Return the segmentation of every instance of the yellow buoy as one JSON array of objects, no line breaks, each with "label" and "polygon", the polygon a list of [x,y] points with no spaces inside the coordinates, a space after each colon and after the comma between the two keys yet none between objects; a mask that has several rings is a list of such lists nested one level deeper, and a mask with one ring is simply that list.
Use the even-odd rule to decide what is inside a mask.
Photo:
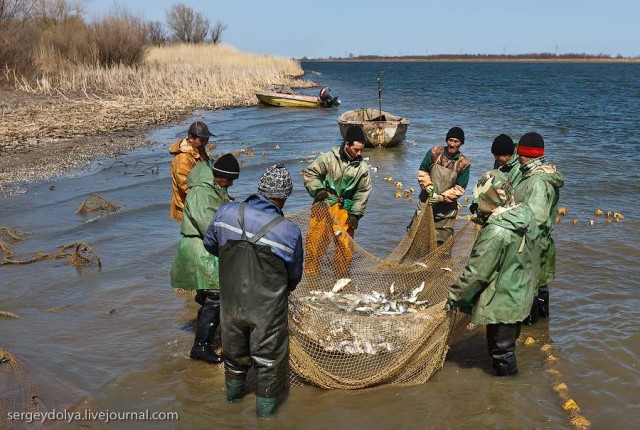
[{"label": "yellow buoy", "polygon": [[554,221],[556,222],[554,223],[558,223],[562,220],[561,219],[560,217],[556,217]]},{"label": "yellow buoy", "polygon": [[553,385],[553,390],[559,393],[563,392],[568,390],[568,386],[565,383],[561,382]]},{"label": "yellow buoy", "polygon": [[564,403],[562,407],[564,411],[569,412],[576,412],[580,411],[580,409],[576,402],[572,399],[569,399]]},{"label": "yellow buoy", "polygon": [[576,416],[571,419],[571,424],[575,427],[582,430],[585,430],[590,428],[591,424],[586,418],[580,415]]},{"label": "yellow buoy", "polygon": [[469,200],[469,196],[464,196],[463,200],[465,201],[463,202],[469,202],[470,198]]},{"label": "yellow buoy", "polygon": [[395,196],[396,198],[400,198],[402,197],[402,193],[398,191],[399,192],[396,192]]},{"label": "yellow buoy", "polygon": [[563,216],[570,214],[569,213],[567,209],[563,207],[559,208],[557,210],[558,215],[562,215]]},{"label": "yellow buoy", "polygon": [[598,208],[595,212],[595,216],[599,217],[603,215],[603,211],[602,210]]},{"label": "yellow buoy", "polygon": [[574,218],[572,221],[573,226],[574,225],[577,225],[579,221],[577,221],[579,220]]},{"label": "yellow buoy", "polygon": [[592,226],[595,225],[595,221],[593,220],[589,220],[589,224]]},{"label": "yellow buoy", "polygon": [[619,220],[623,219],[624,217],[623,215],[617,212],[616,211],[613,215],[614,219]]}]

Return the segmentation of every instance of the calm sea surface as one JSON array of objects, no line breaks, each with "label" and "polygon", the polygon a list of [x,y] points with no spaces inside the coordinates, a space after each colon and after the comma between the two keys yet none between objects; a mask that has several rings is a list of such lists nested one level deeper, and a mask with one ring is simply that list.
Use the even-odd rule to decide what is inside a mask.
[{"label": "calm sea surface", "polygon": [[[73,177],[29,186],[26,193],[0,199],[0,224],[32,233],[14,248],[20,257],[36,251],[54,252],[59,245],[80,241],[92,243],[101,254],[102,270],[79,270],[59,260],[20,266],[0,266],[0,309],[22,315],[22,319],[0,319],[0,344],[24,361],[39,396],[50,409],[74,406],[80,409],[178,411],[179,422],[110,422],[115,428],[259,428],[274,429],[571,428],[559,397],[539,346],[545,342],[553,343],[556,368],[593,428],[634,428],[640,421],[640,204],[640,64],[623,64],[305,63],[304,68],[322,73],[309,77],[330,87],[344,102],[339,109],[313,110],[259,107],[195,113],[189,120],[157,129],[149,136],[157,145],[118,158],[126,165],[105,159]],[[325,391],[311,387],[294,388],[275,418],[257,421],[253,394],[237,405],[225,402],[222,374],[215,367],[187,359],[193,336],[188,327],[198,308],[191,298],[177,295],[170,288],[169,273],[179,238],[179,227],[167,218],[171,193],[168,146],[196,119],[206,121],[217,135],[216,154],[248,147],[256,156],[246,158],[240,179],[229,191],[238,199],[252,194],[266,165],[283,160],[294,176],[295,191],[284,210],[294,212],[311,203],[298,173],[306,164],[301,161],[340,142],[336,116],[349,109],[377,106],[376,70],[383,71],[383,109],[411,120],[406,142],[396,149],[365,151],[371,165],[379,167],[367,213],[355,237],[367,249],[383,258],[398,242],[413,211],[413,203],[394,198],[395,187],[381,178],[390,176],[412,187],[420,161],[430,146],[443,143],[448,128],[461,125],[467,135],[462,151],[473,161],[468,195],[478,176],[492,166],[491,140],[502,132],[517,138],[534,130],[545,136],[547,160],[557,165],[566,177],[560,204],[570,212],[556,227],[557,279],[551,285],[551,320],[523,332],[540,340],[537,347],[518,346],[519,376],[508,379],[493,378],[482,337],[454,347],[445,365],[427,384],[405,388],[392,386],[361,392]],[[123,207],[116,214],[82,217],[75,214],[77,205],[91,193],[98,193]],[[593,215],[596,208],[624,214],[623,221],[608,224]],[[149,164],[158,163],[160,174],[139,175]],[[59,311],[43,313],[42,309],[73,303]]]}]

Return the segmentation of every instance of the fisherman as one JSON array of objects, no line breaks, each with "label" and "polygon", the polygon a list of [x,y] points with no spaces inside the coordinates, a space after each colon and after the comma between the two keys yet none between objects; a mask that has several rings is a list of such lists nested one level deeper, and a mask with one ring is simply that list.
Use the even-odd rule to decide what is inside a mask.
[{"label": "fisherman", "polygon": [[190,355],[190,359],[198,359],[212,363],[219,363],[223,360],[215,351],[213,343],[215,333],[219,325],[220,317],[220,299],[218,277],[218,258],[212,255],[204,248],[203,239],[211,221],[220,207],[231,201],[227,190],[239,176],[240,171],[237,159],[231,154],[225,154],[216,160],[211,168],[210,162],[200,163],[193,168],[187,179],[189,190],[186,199],[181,230],[182,238],[171,271],[171,283],[173,288],[196,292],[195,301],[202,306],[198,312],[195,339]]},{"label": "fisherman", "polygon": [[518,156],[515,152],[516,147],[511,137],[505,134],[500,134],[494,139],[491,147],[491,151],[495,160],[494,165],[494,169],[498,169],[506,175],[514,188],[520,181],[522,174],[520,168],[520,164]]},{"label": "fisherman", "polygon": [[445,308],[448,313],[456,306],[466,313],[471,313],[471,323],[486,325],[488,351],[493,360],[493,366],[498,376],[514,375],[518,372],[515,353],[516,340],[520,333],[521,322],[525,319],[531,306],[537,274],[535,241],[538,234],[532,211],[527,205],[514,203],[512,187],[505,174],[495,169],[482,175],[472,191],[478,207],[474,220],[482,226],[475,241],[467,265],[458,281],[451,286]]},{"label": "fisherman", "polygon": [[[329,246],[332,236],[335,241],[336,250],[334,263],[337,272],[348,272],[353,250],[351,241],[364,213],[372,187],[368,165],[361,156],[365,145],[365,135],[359,126],[352,126],[347,129],[344,142],[330,151],[319,155],[303,172],[304,185],[314,201],[307,239],[306,250],[306,274],[315,275],[320,274],[320,263]],[[323,211],[325,205],[319,206],[318,202],[325,202],[328,207],[328,214]],[[334,221],[331,228],[331,217]]]},{"label": "fisherman", "polygon": [[277,408],[278,398],[286,382],[288,353],[288,296],[301,280],[303,268],[303,249],[301,232],[298,226],[284,218],[282,209],[293,188],[292,178],[282,163],[266,168],[258,186],[258,193],[250,196],[242,203],[233,202],[221,207],[205,235],[204,244],[205,248],[220,259],[220,292],[222,299],[221,321],[227,398],[231,403],[242,399],[247,372],[252,364],[256,367],[257,382],[256,403],[258,416],[267,416],[273,414]]},{"label": "fisherman", "polygon": [[549,318],[549,292],[548,285],[555,277],[555,246],[552,235],[557,207],[560,195],[559,189],[564,185],[564,176],[556,167],[545,160],[544,153],[544,139],[539,133],[531,132],[522,136],[518,144],[517,152],[521,166],[522,179],[516,187],[514,193],[516,202],[522,202],[530,207],[534,214],[536,222],[541,232],[541,236],[538,242],[540,269],[540,277],[537,283],[537,293],[529,317],[525,320],[525,324],[530,325],[536,323],[540,317]]},{"label": "fisherman", "polygon": [[[515,152],[516,147],[511,137],[505,134],[500,134],[494,139],[491,147],[491,151],[494,157],[494,169],[498,169],[504,173],[510,181],[513,188],[517,185],[521,178],[520,164],[518,156]],[[473,202],[469,208],[472,214],[475,214],[477,207],[477,203]]]},{"label": "fisherman", "polygon": [[192,168],[197,164],[203,161],[208,161],[209,159],[206,149],[210,136],[214,136],[209,130],[206,124],[201,121],[196,121],[190,125],[188,132],[188,136],[173,143],[168,150],[169,153],[174,155],[170,168],[172,180],[172,187],[173,191],[170,212],[170,218],[175,220],[180,224],[182,220],[185,199],[188,191],[187,178]]},{"label": "fisherman", "polygon": [[446,133],[446,146],[434,146],[427,152],[420,165],[417,177],[421,190],[417,207],[418,212],[422,211],[425,204],[432,205],[433,209],[436,232],[436,238],[439,245],[443,244],[453,235],[455,222],[458,211],[458,197],[462,196],[468,183],[471,163],[459,150],[464,143],[465,138],[464,131],[459,127],[453,127]]}]

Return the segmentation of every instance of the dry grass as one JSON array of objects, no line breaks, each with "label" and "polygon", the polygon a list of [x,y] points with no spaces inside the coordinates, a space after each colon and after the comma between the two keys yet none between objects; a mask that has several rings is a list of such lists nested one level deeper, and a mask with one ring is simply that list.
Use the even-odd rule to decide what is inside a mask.
[{"label": "dry grass", "polygon": [[304,72],[296,60],[243,53],[228,45],[174,45],[150,48],[142,67],[117,66],[109,68],[81,66],[49,73],[34,81],[19,77],[14,78],[15,89],[29,93],[51,95],[47,102],[34,105],[27,104],[2,110],[2,121],[0,125],[0,142],[18,139],[66,138],[137,129],[141,126],[163,123],[197,109],[213,109],[258,104],[253,92],[271,83],[283,83],[293,86],[311,87],[316,84],[295,78]]}]

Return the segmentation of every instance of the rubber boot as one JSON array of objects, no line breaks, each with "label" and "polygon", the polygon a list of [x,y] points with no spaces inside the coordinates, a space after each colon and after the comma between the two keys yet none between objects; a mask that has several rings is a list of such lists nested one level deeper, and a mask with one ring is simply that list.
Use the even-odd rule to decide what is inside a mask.
[{"label": "rubber boot", "polygon": [[197,322],[195,340],[190,355],[190,359],[198,359],[212,363],[222,363],[222,357],[213,351],[213,341],[215,333],[220,321],[220,305],[218,300],[207,297],[203,305]]},{"label": "rubber boot", "polygon": [[533,299],[532,308],[531,306],[530,314],[523,320],[523,324],[529,326],[534,324],[538,322],[539,318],[539,296],[535,295]]},{"label": "rubber boot", "polygon": [[274,414],[278,406],[278,399],[274,398],[256,397],[256,411],[258,417],[266,417]]},{"label": "rubber boot", "polygon": [[515,355],[511,355],[510,357],[498,357],[500,358],[493,357],[493,366],[496,371],[496,376],[515,376],[518,372],[517,365]]},{"label": "rubber boot", "polygon": [[538,312],[540,318],[549,318],[549,290],[547,285],[542,285],[538,290]]},{"label": "rubber boot", "polygon": [[245,393],[244,387],[245,379],[236,379],[225,377],[226,390],[227,400],[230,402],[235,402],[239,401],[244,397]]}]

